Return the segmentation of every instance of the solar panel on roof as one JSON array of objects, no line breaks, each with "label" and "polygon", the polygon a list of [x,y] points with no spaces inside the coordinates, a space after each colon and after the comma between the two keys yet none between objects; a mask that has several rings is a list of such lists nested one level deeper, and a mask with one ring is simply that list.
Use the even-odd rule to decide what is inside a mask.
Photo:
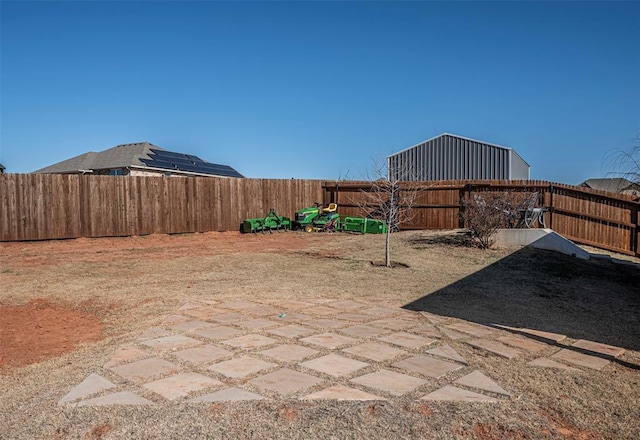
[{"label": "solar panel on roof", "polygon": [[164,169],[215,175],[227,177],[244,177],[230,166],[210,163],[199,158],[198,156],[173,152],[165,150],[159,150],[151,149],[150,159],[141,159],[147,166]]},{"label": "solar panel on roof", "polygon": [[153,160],[145,159],[141,159],[141,163],[142,162],[146,165],[152,167],[166,169],[175,169],[177,168],[173,163],[169,161]]},{"label": "solar panel on roof", "polygon": [[160,159],[166,160],[167,159],[174,160],[172,159],[188,160],[199,161],[203,160],[195,156],[182,153],[177,153],[168,151],[152,150],[154,156]]}]

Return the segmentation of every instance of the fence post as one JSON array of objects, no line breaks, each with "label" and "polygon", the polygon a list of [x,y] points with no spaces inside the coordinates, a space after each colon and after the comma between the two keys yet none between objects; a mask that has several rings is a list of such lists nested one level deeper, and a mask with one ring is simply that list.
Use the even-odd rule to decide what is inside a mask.
[{"label": "fence post", "polygon": [[553,201],[553,196],[555,189],[553,184],[552,183],[549,187],[550,196],[549,199],[549,205],[548,209],[549,215],[549,229],[553,229],[553,212],[554,208]]},{"label": "fence post", "polygon": [[634,225],[631,235],[630,240],[631,238],[630,248],[636,255],[636,256],[640,255],[638,247],[638,238],[640,234],[640,229],[638,220],[639,220],[638,212],[640,208],[640,204],[633,204],[631,210],[631,216],[630,223]]}]

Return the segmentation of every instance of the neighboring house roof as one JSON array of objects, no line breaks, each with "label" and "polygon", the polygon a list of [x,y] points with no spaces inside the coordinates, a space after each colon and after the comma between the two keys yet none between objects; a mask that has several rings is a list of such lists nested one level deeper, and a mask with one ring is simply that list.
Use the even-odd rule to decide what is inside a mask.
[{"label": "neighboring house roof", "polygon": [[619,193],[625,190],[630,189],[640,190],[640,185],[632,182],[624,178],[597,178],[595,179],[589,179],[580,184],[579,186],[586,187],[598,190],[606,191],[610,192]]},{"label": "neighboring house roof", "polygon": [[148,142],[136,143],[119,145],[101,152],[88,152],[35,171],[33,173],[79,173],[97,170],[132,168],[154,170],[168,170],[185,174],[196,175],[200,174],[230,177],[244,177],[230,166],[209,163],[195,156],[181,153],[171,152]]}]

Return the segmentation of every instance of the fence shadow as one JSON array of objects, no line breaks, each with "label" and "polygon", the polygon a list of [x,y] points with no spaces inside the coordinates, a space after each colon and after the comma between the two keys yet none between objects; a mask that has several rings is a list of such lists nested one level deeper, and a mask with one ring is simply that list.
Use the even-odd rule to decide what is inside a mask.
[{"label": "fence shadow", "polygon": [[581,260],[554,252],[525,247],[488,267],[444,288],[420,298],[403,307],[410,310],[423,311],[484,324],[495,324],[533,329],[562,334],[575,339],[586,339],[633,350],[640,350],[640,269],[639,265],[619,264],[601,259]]}]

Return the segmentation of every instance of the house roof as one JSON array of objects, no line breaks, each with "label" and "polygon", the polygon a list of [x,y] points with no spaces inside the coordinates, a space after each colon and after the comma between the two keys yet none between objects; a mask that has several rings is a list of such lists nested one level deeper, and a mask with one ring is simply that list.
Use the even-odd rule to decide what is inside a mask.
[{"label": "house roof", "polygon": [[124,144],[99,152],[88,152],[35,171],[33,173],[78,173],[97,170],[131,168],[178,171],[185,174],[198,175],[213,175],[229,177],[244,177],[230,166],[209,163],[196,156],[181,153],[171,152],[148,142]]},{"label": "house roof", "polygon": [[449,136],[473,142],[484,144],[493,147],[510,151],[518,157],[528,166],[530,166],[516,151],[509,147],[503,146],[496,144],[466,137],[450,133],[445,132],[438,135],[423,141],[399,151],[387,157],[395,156],[395,155],[400,153],[411,149],[423,144],[444,136]]},{"label": "house roof", "polygon": [[593,189],[611,192],[618,193],[630,187],[639,187],[640,185],[634,183],[624,178],[598,178],[594,179],[588,179],[578,186],[588,187]]}]

